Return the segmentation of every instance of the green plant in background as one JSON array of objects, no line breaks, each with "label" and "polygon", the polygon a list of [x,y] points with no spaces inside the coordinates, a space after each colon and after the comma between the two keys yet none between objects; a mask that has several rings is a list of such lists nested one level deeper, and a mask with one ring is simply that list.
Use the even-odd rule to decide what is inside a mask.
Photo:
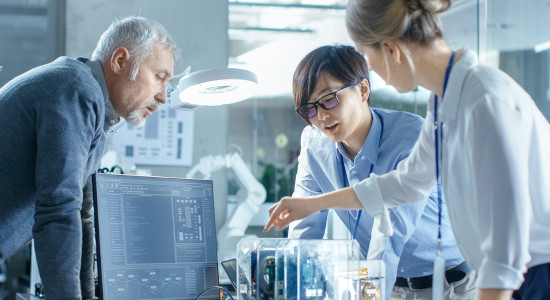
[{"label": "green plant in background", "polygon": [[[263,185],[266,190],[266,198],[265,202],[277,202],[284,196],[291,196],[293,192],[297,169],[297,161],[283,167],[277,167],[271,163],[265,163],[260,161],[258,164],[264,168],[261,178],[258,178],[259,182]],[[228,176],[228,195],[235,195],[239,192],[240,187],[233,174],[229,171]]]},{"label": "green plant in background", "polygon": [[283,196],[291,196],[294,190],[294,186],[297,168],[297,164],[293,163],[285,167],[281,168],[277,167],[270,163],[266,164],[260,162],[260,165],[264,165],[264,172],[262,177],[259,181],[263,184],[266,190],[267,194],[266,198],[266,202],[276,202],[280,200]]},{"label": "green plant in background", "polygon": [[[275,202],[275,195],[277,191],[276,180],[276,175],[277,177],[275,165],[271,164],[267,164],[264,168],[264,172],[260,181],[265,188],[266,190],[266,202]],[[262,163],[259,164],[262,165]]]},{"label": "green plant in background", "polygon": [[3,66],[0,65],[0,71],[2,71]]}]

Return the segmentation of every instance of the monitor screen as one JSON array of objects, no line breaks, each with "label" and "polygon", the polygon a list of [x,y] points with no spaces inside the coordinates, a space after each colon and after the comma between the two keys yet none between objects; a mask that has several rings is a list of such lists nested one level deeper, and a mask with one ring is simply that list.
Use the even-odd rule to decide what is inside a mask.
[{"label": "monitor screen", "polygon": [[237,268],[236,259],[231,259],[223,261],[222,260],[221,264],[229,279],[234,289],[237,290]]},{"label": "monitor screen", "polygon": [[213,195],[213,185],[211,180],[202,180],[107,174],[97,174],[93,176],[98,269],[103,300],[122,299],[194,299],[203,291],[218,284],[218,272],[215,221]]}]

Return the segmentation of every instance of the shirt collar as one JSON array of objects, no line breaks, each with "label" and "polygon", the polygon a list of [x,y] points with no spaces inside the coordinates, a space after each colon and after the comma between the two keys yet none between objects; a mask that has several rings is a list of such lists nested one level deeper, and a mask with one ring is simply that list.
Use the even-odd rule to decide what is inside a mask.
[{"label": "shirt collar", "polygon": [[[378,152],[379,144],[381,136],[381,128],[382,130],[381,122],[377,114],[370,110],[372,121],[371,125],[370,130],[364,143],[362,147],[358,153],[356,157],[356,162],[358,157],[363,156],[367,159],[373,164],[377,164],[376,163],[378,156]],[[342,156],[348,158],[346,154],[345,148],[342,143],[335,143],[337,150]]]},{"label": "shirt collar", "polygon": [[452,68],[451,71],[448,84],[442,102],[439,112],[443,122],[456,119],[460,105],[463,83],[470,69],[478,63],[477,55],[473,51],[459,50],[460,51],[464,51],[464,55],[460,58]]},{"label": "shirt collar", "polygon": [[99,61],[90,60],[86,58],[79,58],[80,62],[81,61],[89,67],[93,76],[98,83],[102,91],[105,101],[105,116],[104,131],[108,131],[109,128],[119,122],[119,118],[115,111],[111,101],[109,95],[102,67]]}]

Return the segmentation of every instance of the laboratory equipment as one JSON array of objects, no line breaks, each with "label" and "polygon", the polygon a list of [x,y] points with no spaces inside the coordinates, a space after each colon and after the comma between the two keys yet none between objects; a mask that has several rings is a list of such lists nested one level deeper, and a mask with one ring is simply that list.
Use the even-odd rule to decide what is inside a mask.
[{"label": "laboratory equipment", "polygon": [[346,300],[350,299],[363,300],[373,300],[384,299],[384,292],[385,264],[382,260],[370,261],[361,261],[359,244],[354,240],[305,240],[278,238],[247,238],[242,239],[237,246],[237,295],[239,299],[276,300],[316,300],[325,299]]},{"label": "laboratory equipment", "polygon": [[241,156],[237,153],[229,153],[225,155],[206,156],[201,158],[198,164],[193,167],[186,175],[187,178],[199,178],[201,173],[204,179],[209,179],[212,173],[223,168],[227,168],[233,172],[240,188],[237,193],[237,202],[236,207],[232,215],[227,219],[218,232],[218,256],[220,260],[234,258],[237,245],[240,239],[245,236],[245,232],[252,218],[258,213],[260,206],[266,199],[266,191],[264,187],[254,176],[250,170],[245,164]]},{"label": "laboratory equipment", "polygon": [[211,180],[201,180],[102,173],[95,173],[93,177],[94,211],[100,293],[98,297],[104,300],[172,299],[193,300],[201,293],[207,289],[218,284],[218,261],[216,247],[216,232],[214,207],[213,184]]},{"label": "laboratory equipment", "polygon": [[383,260],[361,260],[359,263],[359,276],[361,295],[362,300],[379,300],[384,299],[386,277],[385,272],[385,264]]}]

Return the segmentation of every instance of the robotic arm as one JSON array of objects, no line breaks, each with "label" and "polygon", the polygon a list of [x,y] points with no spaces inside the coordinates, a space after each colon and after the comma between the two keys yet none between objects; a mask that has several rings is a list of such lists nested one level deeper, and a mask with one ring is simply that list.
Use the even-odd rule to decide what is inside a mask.
[{"label": "robotic arm", "polygon": [[225,155],[207,156],[200,159],[199,163],[190,170],[187,174],[187,178],[196,178],[197,173],[202,173],[205,179],[210,178],[211,174],[219,169],[226,168],[232,170],[240,187],[237,193],[237,204],[232,216],[228,218],[218,233],[217,237],[218,243],[219,259],[234,258],[237,244],[240,239],[245,236],[245,231],[253,217],[258,213],[260,206],[266,199],[266,191],[264,187],[253,175],[244,162],[239,154],[235,153],[231,153]]}]

